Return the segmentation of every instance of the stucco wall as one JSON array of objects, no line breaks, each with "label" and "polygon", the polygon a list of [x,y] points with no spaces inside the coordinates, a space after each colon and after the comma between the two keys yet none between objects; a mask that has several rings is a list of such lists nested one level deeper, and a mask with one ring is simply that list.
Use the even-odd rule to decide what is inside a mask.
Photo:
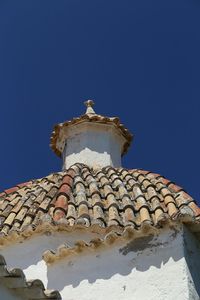
[{"label": "stucco wall", "polygon": [[117,131],[114,126],[104,125],[105,124],[87,123],[88,122],[74,126],[73,125],[73,129],[67,128],[67,139],[63,154],[63,169],[67,169],[71,166],[76,163],[83,163],[89,166],[94,167],[94,166],[103,167],[110,165],[110,166],[119,167],[121,166],[121,160],[122,146],[124,143],[125,139],[117,133]]},{"label": "stucco wall", "polygon": [[[8,265],[22,268],[28,279],[40,278],[48,289],[58,289],[61,293],[63,299],[72,300],[100,300],[104,299],[115,300],[121,300],[138,299],[142,300],[165,299],[170,300],[199,299],[195,290],[190,288],[189,281],[192,277],[188,271],[187,261],[184,256],[184,236],[182,230],[173,229],[165,230],[157,236],[152,235],[142,238],[138,238],[132,241],[124,241],[97,251],[92,251],[62,259],[61,261],[48,266],[41,258],[42,252],[47,249],[54,249],[65,241],[72,244],[74,240],[82,238],[86,240],[90,240],[90,236],[84,236],[79,233],[78,236],[72,234],[54,234],[50,236],[36,237],[21,244],[16,244],[1,251],[7,260]],[[188,234],[189,242],[190,238]]]}]

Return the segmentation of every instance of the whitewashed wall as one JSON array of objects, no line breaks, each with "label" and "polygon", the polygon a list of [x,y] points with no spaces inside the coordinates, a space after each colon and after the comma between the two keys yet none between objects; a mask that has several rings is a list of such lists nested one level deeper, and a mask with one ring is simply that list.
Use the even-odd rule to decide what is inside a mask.
[{"label": "whitewashed wall", "polygon": [[[196,286],[193,280],[194,274],[190,274],[188,260],[185,256],[185,251],[183,246],[185,242],[183,231],[166,230],[157,237],[150,236],[119,244],[115,246],[111,246],[106,249],[66,258],[49,266],[41,259],[42,252],[47,249],[54,249],[65,241],[72,244],[74,240],[80,239],[80,235],[75,237],[73,233],[69,234],[54,234],[51,236],[36,237],[21,244],[14,245],[0,251],[6,258],[8,265],[15,267],[19,267],[23,269],[28,279],[40,278],[48,289],[55,289],[59,290],[64,300],[73,300],[77,299],[84,300],[101,300],[107,299],[112,300],[147,299],[172,300],[199,299],[196,290]],[[81,234],[82,238],[88,242],[91,236]],[[196,252],[196,246],[192,245],[197,259],[200,260],[199,253]],[[187,233],[187,243],[190,244],[191,238]]]},{"label": "whitewashed wall", "polygon": [[71,166],[76,163],[83,163],[91,167],[104,167],[110,165],[110,166],[119,167],[121,166],[121,156],[123,145],[125,140],[117,131],[114,126],[102,124],[91,123],[85,122],[87,123],[80,124],[67,129],[67,139],[64,150],[63,155],[63,169],[67,169]]}]

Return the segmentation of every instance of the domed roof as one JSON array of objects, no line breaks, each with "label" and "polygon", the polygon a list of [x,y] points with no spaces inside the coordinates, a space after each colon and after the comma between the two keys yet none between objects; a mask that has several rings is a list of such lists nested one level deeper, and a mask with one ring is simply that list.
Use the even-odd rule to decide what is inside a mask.
[{"label": "domed roof", "polygon": [[126,228],[129,227],[139,230],[145,226],[159,227],[166,222],[170,222],[199,223],[200,215],[200,211],[193,198],[186,193],[182,188],[158,174],[138,169],[128,170],[124,168],[119,168],[107,167],[100,169],[94,169],[82,164],[75,164],[66,171],[51,174],[46,177],[28,182],[7,190],[0,194],[0,226],[1,240],[7,238],[13,234],[20,236],[30,233],[46,230],[49,226],[54,229],[73,230],[76,228],[95,229],[93,228],[107,232],[111,231],[114,227],[122,231]]}]

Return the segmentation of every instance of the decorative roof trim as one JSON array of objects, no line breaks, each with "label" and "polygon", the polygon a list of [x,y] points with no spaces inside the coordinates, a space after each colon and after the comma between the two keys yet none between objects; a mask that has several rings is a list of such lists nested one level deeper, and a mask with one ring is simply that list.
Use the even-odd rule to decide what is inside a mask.
[{"label": "decorative roof trim", "polygon": [[[133,240],[139,238],[151,235],[159,235],[161,228],[157,228],[146,222],[144,222],[141,227],[141,230],[138,230],[131,226],[126,227],[123,231],[120,232],[113,228],[113,229],[103,236],[103,238],[95,238],[91,239],[88,243],[83,240],[76,241],[74,246],[70,246],[66,244],[61,245],[55,250],[47,250],[42,254],[43,259],[47,264],[51,264],[55,263],[60,260],[66,258],[70,258],[81,253],[88,253],[108,247],[111,245],[115,245],[123,241]],[[177,228],[183,224],[179,224],[168,220],[166,220],[164,230],[168,228],[172,229],[173,228]]]},{"label": "decorative roof trim", "polygon": [[55,125],[50,140],[50,146],[55,153],[57,154],[60,158],[62,154],[60,150],[58,149],[57,144],[58,141],[60,136],[60,133],[62,129],[72,125],[76,125],[86,121],[91,122],[105,124],[109,124],[114,126],[119,130],[126,141],[123,148],[122,155],[124,155],[127,151],[130,145],[133,138],[133,136],[128,130],[120,121],[118,117],[112,117],[112,118],[99,115],[95,114],[85,114],[73,119],[69,121]]},{"label": "decorative roof trim", "polygon": [[41,280],[36,279],[34,280],[26,280],[24,272],[21,269],[17,268],[10,270],[8,268],[5,261],[4,257],[0,254],[0,281],[2,285],[11,290],[12,293],[16,293],[16,295],[26,297],[26,299],[46,299],[57,300],[61,299],[61,295],[58,291],[54,291],[46,290]]},{"label": "decorative roof trim", "polygon": [[94,104],[95,104],[93,100],[88,100],[83,103],[85,104],[87,108],[85,114],[89,114],[87,115],[91,114],[95,115],[96,114],[93,108]]},{"label": "decorative roof trim", "polygon": [[[18,242],[22,242],[29,239],[33,238],[35,236],[39,236],[44,234],[49,235],[53,233],[59,232],[68,233],[74,232],[87,231],[87,233],[96,233],[100,234],[104,237],[102,241],[105,242],[110,235],[112,236],[113,233],[119,237],[125,236],[130,232],[137,236],[140,235],[141,237],[145,233],[150,231],[156,233],[162,228],[166,226],[177,226],[183,224],[187,225],[191,230],[192,232],[196,232],[200,233],[200,219],[196,220],[190,215],[176,215],[174,219],[166,218],[163,213],[163,218],[161,218],[156,226],[151,224],[148,220],[144,220],[141,224],[139,228],[134,225],[136,224],[131,223],[125,227],[122,227],[118,225],[111,225],[108,227],[102,227],[98,224],[95,224],[88,227],[88,226],[80,224],[75,224],[72,226],[66,226],[67,220],[64,218],[60,220],[58,224],[47,222],[42,223],[35,228],[30,225],[20,232],[16,231],[12,231],[9,235],[0,235],[0,246],[8,246]],[[93,244],[93,241],[90,242]],[[82,241],[80,242],[86,243]]]}]

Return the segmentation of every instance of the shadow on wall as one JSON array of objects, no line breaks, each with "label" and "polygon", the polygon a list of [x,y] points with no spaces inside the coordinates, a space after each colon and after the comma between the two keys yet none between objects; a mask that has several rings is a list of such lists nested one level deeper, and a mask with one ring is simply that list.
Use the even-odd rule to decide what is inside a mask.
[{"label": "shadow on wall", "polygon": [[36,266],[41,259],[41,254],[43,250],[44,252],[44,245],[47,240],[47,238],[44,234],[44,236],[38,238],[34,238],[28,241],[24,241],[23,243],[18,243],[14,244],[11,248],[10,246],[4,248],[0,250],[1,255],[3,255],[9,268],[19,268],[23,270],[27,269],[30,265],[34,265]]},{"label": "shadow on wall", "polygon": [[88,254],[80,255],[75,257],[64,259],[54,265],[48,266],[47,276],[48,278],[48,290],[53,288],[62,291],[64,287],[68,286],[77,287],[81,282],[86,280],[90,283],[94,283],[97,279],[108,280],[116,274],[119,274],[123,276],[126,276],[131,273],[135,269],[143,273],[151,267],[160,268],[167,263],[170,259],[174,261],[180,260],[183,256],[183,252],[180,246],[180,238],[174,240],[173,234],[168,241],[161,241],[153,236],[149,236],[145,238],[139,238],[124,245],[109,249],[96,252],[91,252]]},{"label": "shadow on wall", "polygon": [[184,252],[188,268],[189,274],[194,285],[196,292],[197,290],[198,295],[200,295],[200,247],[199,237],[198,234],[197,234],[196,238],[195,235],[189,231],[185,226],[184,228]]},{"label": "shadow on wall", "polygon": [[[117,139],[118,135],[114,134],[113,133],[113,127],[108,127],[106,130],[105,128],[100,130],[98,128],[94,129],[91,130],[90,125],[87,125],[84,134],[83,132],[76,134],[72,137],[68,137],[67,142],[65,146],[64,153],[68,155],[74,154],[78,154],[82,151],[86,149],[102,154],[106,153],[110,153],[112,149],[116,151],[116,146],[117,148],[120,152],[120,145],[121,144],[117,143]],[[84,124],[82,124],[83,128]]]},{"label": "shadow on wall", "polygon": [[66,243],[70,246],[73,246],[75,241],[81,238],[88,242],[93,238],[98,236],[95,234],[89,233],[89,234],[81,232],[76,231],[71,233],[64,232],[62,233],[56,232],[50,235],[48,232],[39,236],[35,236],[30,239],[23,241],[23,243],[17,243],[12,245],[12,247],[9,246],[1,249],[0,254],[4,256],[6,260],[7,265],[11,268],[19,268],[25,270],[32,265],[37,266],[39,262],[43,261],[42,258],[42,253],[48,249],[56,250],[61,244]]}]

